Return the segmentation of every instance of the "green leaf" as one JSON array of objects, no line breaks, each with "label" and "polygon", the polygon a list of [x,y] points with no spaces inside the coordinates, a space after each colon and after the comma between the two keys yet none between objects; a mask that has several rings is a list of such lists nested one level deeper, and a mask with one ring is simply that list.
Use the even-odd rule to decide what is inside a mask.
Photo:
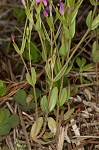
[{"label": "green leaf", "polygon": [[88,15],[86,19],[86,23],[88,28],[91,29],[92,21],[92,10],[91,10]]},{"label": "green leaf", "polygon": [[97,5],[98,7],[99,3],[98,1],[97,4],[95,0],[89,0],[90,2],[93,6]]},{"label": "green leaf", "polygon": [[21,51],[20,50],[15,42],[13,42],[13,45],[16,52],[20,55],[21,55]]},{"label": "green leaf", "polygon": [[70,109],[67,113],[64,114],[64,120],[68,120],[70,118],[74,111],[74,108]]},{"label": "green leaf", "polygon": [[54,108],[56,104],[58,97],[58,88],[56,87],[54,87],[51,92],[49,106],[49,111],[51,112]]},{"label": "green leaf", "polygon": [[61,93],[60,96],[59,101],[59,105],[60,107],[63,106],[64,102],[65,103],[67,99],[67,92],[66,88],[63,88]]},{"label": "green leaf", "polygon": [[32,81],[33,85],[37,84],[36,83],[36,75],[35,68],[33,66],[31,69]]},{"label": "green leaf", "polygon": [[7,123],[10,124],[11,128],[14,128],[19,125],[19,116],[17,115],[12,115],[12,116],[8,118]]},{"label": "green leaf", "polygon": [[11,128],[12,127],[8,124],[3,124],[3,126],[0,126],[0,136],[6,135],[10,132]]},{"label": "green leaf", "polygon": [[41,28],[41,19],[40,16],[35,25],[35,30],[39,31]]},{"label": "green leaf", "polygon": [[73,38],[75,34],[75,25],[76,21],[74,20],[70,25],[69,27],[70,33],[71,38]]},{"label": "green leaf", "polygon": [[20,50],[21,56],[23,54],[25,47],[26,43],[26,39],[25,37],[22,41],[22,45]]},{"label": "green leaf", "polygon": [[84,58],[82,58],[82,66],[80,67],[83,67],[86,63],[86,59]]},{"label": "green leaf", "polygon": [[65,33],[66,36],[64,36],[68,39],[71,39],[71,37],[69,29],[66,27],[64,27]]},{"label": "green leaf", "polygon": [[95,40],[92,46],[92,55],[93,57],[94,53],[97,49],[97,44]]},{"label": "green leaf", "polygon": [[66,65],[63,66],[63,67],[53,80],[53,82],[55,82],[59,80],[62,76],[64,76],[65,73],[68,66]]},{"label": "green leaf", "polygon": [[57,58],[56,62],[58,70],[59,71],[60,71],[62,67],[61,64],[60,58]]},{"label": "green leaf", "polygon": [[78,11],[78,9],[75,9],[72,13],[71,19],[71,23],[74,22],[74,21],[76,18]]},{"label": "green leaf", "polygon": [[91,26],[91,30],[92,30],[96,29],[99,25],[99,13],[93,21]]},{"label": "green leaf", "polygon": [[7,94],[7,89],[6,84],[3,83],[3,87],[1,88],[0,89],[0,95],[1,97]]},{"label": "green leaf", "polygon": [[50,65],[48,60],[45,66],[46,73],[49,79],[50,81],[51,79],[51,70]]},{"label": "green leaf", "polygon": [[4,123],[6,120],[10,115],[10,111],[9,110],[5,108],[1,108],[0,111],[0,124],[4,124]]},{"label": "green leaf", "polygon": [[86,71],[92,67],[93,67],[93,63],[92,65],[91,63],[86,65],[82,68],[82,72],[85,71]]},{"label": "green leaf", "polygon": [[82,62],[80,58],[78,56],[76,59],[76,62],[80,69],[81,65],[82,67]]},{"label": "green leaf", "polygon": [[95,62],[99,62],[99,50],[98,50],[94,52],[92,56],[93,58],[94,63]]},{"label": "green leaf", "polygon": [[4,112],[0,110],[0,124],[2,124],[5,118],[5,113]]},{"label": "green leaf", "polygon": [[39,133],[43,125],[43,117],[39,117],[34,123],[31,129],[31,135],[32,139],[36,138],[36,137]]},{"label": "green leaf", "polygon": [[48,103],[46,95],[45,95],[41,98],[41,102],[40,105],[43,112],[46,113],[49,111],[48,108]]},{"label": "green leaf", "polygon": [[48,123],[48,126],[52,133],[56,133],[56,122],[52,117],[48,117],[47,119]]},{"label": "green leaf", "polygon": [[4,108],[3,111],[5,114],[5,120],[9,118],[10,114],[10,111],[9,110]]},{"label": "green leaf", "polygon": [[27,97],[25,90],[22,89],[20,90],[14,95],[14,99],[20,104],[24,106],[26,106],[26,95]]},{"label": "green leaf", "polygon": [[32,79],[29,73],[26,74],[26,79],[29,84],[32,85],[33,85]]},{"label": "green leaf", "polygon": [[16,7],[12,7],[13,11],[14,12],[12,12],[15,17],[16,17],[18,21],[23,21],[26,17],[25,11],[24,8],[21,8],[21,9],[15,6]]},{"label": "green leaf", "polygon": [[78,10],[81,5],[83,1],[84,0],[79,0],[76,4],[75,2],[73,13],[72,11],[71,23],[75,20],[78,12]]},{"label": "green leaf", "polygon": [[66,56],[66,51],[65,44],[63,42],[62,44],[59,51],[60,56]]},{"label": "green leaf", "polygon": [[0,109],[0,123],[1,125],[4,121],[6,117],[6,113],[4,108],[2,109]]}]

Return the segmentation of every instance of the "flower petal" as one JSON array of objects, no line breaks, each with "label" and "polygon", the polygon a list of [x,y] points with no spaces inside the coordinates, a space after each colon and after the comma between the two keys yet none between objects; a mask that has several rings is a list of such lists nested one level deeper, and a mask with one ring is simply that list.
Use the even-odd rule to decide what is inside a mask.
[{"label": "flower petal", "polygon": [[42,0],[42,1],[45,7],[46,5],[47,7],[47,0]]}]

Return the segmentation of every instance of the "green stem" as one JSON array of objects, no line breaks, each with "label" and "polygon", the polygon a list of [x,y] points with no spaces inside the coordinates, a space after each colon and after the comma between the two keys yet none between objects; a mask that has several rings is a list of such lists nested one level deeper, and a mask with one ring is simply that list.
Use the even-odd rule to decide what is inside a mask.
[{"label": "green stem", "polygon": [[45,48],[42,37],[39,31],[38,32],[42,46],[42,48],[43,50],[46,63],[47,63],[47,56]]},{"label": "green stem", "polygon": [[20,55],[22,61],[26,69],[27,73],[29,72],[25,62],[22,55]]},{"label": "green stem", "polygon": [[36,90],[34,84],[33,87],[34,97],[36,109],[36,121],[38,118],[38,107],[37,103]]},{"label": "green stem", "polygon": [[75,53],[83,42],[85,38],[88,34],[90,30],[88,29],[78,44],[70,56],[65,65],[67,65]]}]

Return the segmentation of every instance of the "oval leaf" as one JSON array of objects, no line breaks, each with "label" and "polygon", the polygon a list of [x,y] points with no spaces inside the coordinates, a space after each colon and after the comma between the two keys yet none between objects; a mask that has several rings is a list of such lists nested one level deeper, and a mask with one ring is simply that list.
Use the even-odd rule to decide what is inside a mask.
[{"label": "oval leaf", "polygon": [[23,53],[25,48],[26,42],[26,38],[24,38],[22,42],[21,48],[20,52],[22,56]]},{"label": "oval leaf", "polygon": [[43,117],[39,117],[34,123],[31,129],[31,135],[32,139],[36,138],[36,137],[39,133],[42,127],[43,123]]},{"label": "oval leaf", "polygon": [[74,20],[70,25],[69,27],[70,33],[71,38],[73,38],[75,34],[75,25],[76,21]]},{"label": "oval leaf", "polygon": [[10,111],[7,109],[4,108],[0,110],[0,123],[3,124],[4,124],[6,120],[6,118],[7,120],[10,115]]},{"label": "oval leaf", "polygon": [[32,81],[33,85],[37,84],[36,83],[36,73],[34,67],[31,68]]},{"label": "oval leaf", "polygon": [[27,96],[25,90],[22,89],[20,90],[13,96],[16,101],[20,104],[24,106],[26,106],[26,98]]},{"label": "oval leaf", "polygon": [[95,40],[92,46],[92,56],[94,53],[97,49],[97,44]]},{"label": "oval leaf", "polygon": [[94,52],[92,56],[93,58],[94,63],[95,62],[99,62],[99,50],[98,50]]},{"label": "oval leaf", "polygon": [[16,52],[17,52],[20,56],[21,52],[16,43],[14,42],[13,41],[13,45]]},{"label": "oval leaf", "polygon": [[91,29],[92,21],[92,10],[91,10],[88,15],[86,19],[86,24],[89,29]]},{"label": "oval leaf", "polygon": [[48,111],[48,103],[46,95],[44,95],[41,99],[41,103],[40,103],[42,111],[45,113],[49,112]]},{"label": "oval leaf", "polygon": [[26,74],[26,79],[29,84],[32,85],[33,85],[32,79],[29,73]]},{"label": "oval leaf", "polygon": [[52,117],[48,117],[47,121],[48,119],[48,126],[52,133],[56,133],[56,122]]},{"label": "oval leaf", "polygon": [[56,104],[58,96],[58,88],[56,87],[55,86],[52,90],[50,98],[49,107],[49,111],[51,112],[54,108]]},{"label": "oval leaf", "polygon": [[14,128],[19,125],[19,116],[17,115],[11,115],[13,116],[9,117],[8,121],[6,122],[10,124],[11,128]]},{"label": "oval leaf", "polygon": [[60,96],[59,102],[59,106],[61,106],[66,102],[67,96],[67,92],[66,88],[63,88]]},{"label": "oval leaf", "polygon": [[91,30],[92,30],[96,29],[99,25],[99,14],[98,14],[95,19],[94,19],[92,23]]}]

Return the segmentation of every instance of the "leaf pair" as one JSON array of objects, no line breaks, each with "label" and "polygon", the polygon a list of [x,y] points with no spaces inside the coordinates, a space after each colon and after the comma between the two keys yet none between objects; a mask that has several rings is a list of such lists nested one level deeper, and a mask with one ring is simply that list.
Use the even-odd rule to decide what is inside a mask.
[{"label": "leaf pair", "polygon": [[99,25],[99,13],[93,21],[93,17],[92,10],[91,10],[88,15],[86,19],[86,23],[89,29],[92,30],[96,29]]},{"label": "leaf pair", "polygon": [[70,89],[68,85],[68,89],[64,88],[62,90],[58,99],[58,88],[56,87],[53,88],[51,92],[49,104],[48,105],[48,100],[45,94],[41,99],[41,103],[40,103],[42,111],[45,113],[48,113],[52,111],[55,107],[56,103],[60,106],[59,107],[63,106],[65,102],[69,99],[70,95]]},{"label": "leaf pair", "polygon": [[58,88],[56,87],[54,87],[51,92],[49,104],[48,105],[48,101],[46,95],[44,95],[41,99],[41,108],[44,113],[46,113],[50,112],[54,109],[57,102],[58,96]]},{"label": "leaf pair", "polygon": [[[41,130],[44,122],[43,117],[39,117],[34,123],[32,126],[31,131],[31,138],[35,140],[37,138],[39,137],[37,137]],[[52,133],[56,133],[56,122],[52,117],[48,117],[47,119],[48,123],[48,126]]]},{"label": "leaf pair", "polygon": [[93,66],[92,63],[86,64],[86,59],[84,58],[80,59],[78,56],[76,59],[77,66],[78,64],[80,71],[81,72],[85,71],[89,69]]}]

